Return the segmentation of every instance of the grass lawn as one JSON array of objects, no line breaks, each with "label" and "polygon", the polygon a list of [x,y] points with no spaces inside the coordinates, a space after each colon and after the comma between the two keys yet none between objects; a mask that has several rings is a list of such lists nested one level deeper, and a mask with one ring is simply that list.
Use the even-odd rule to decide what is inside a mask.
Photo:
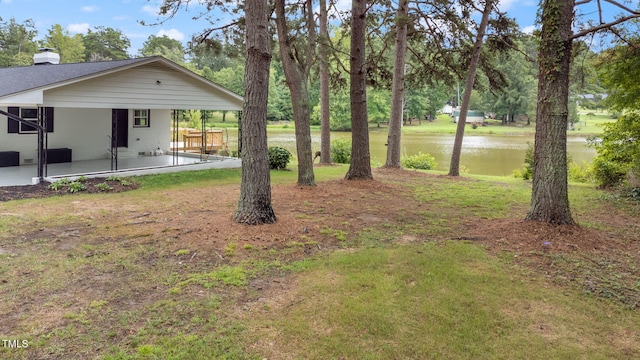
[{"label": "grass lawn", "polygon": [[[468,123],[465,131],[465,135],[487,135],[491,134],[502,135],[531,135],[535,133],[535,122],[528,125],[524,122],[518,122],[503,126],[500,120],[486,120],[487,126],[480,126],[474,129]],[[568,131],[568,136],[585,136],[593,134],[599,134],[603,133],[602,124],[616,120],[611,118],[610,113],[586,111],[580,111],[580,121],[575,124],[574,129]],[[457,125],[451,121],[451,116],[444,114],[440,114],[433,122],[423,121],[420,124],[416,121],[409,125],[403,127],[403,133],[428,133],[455,134]],[[233,128],[237,127],[237,121],[234,114],[228,112],[226,121],[222,122],[221,113],[214,113],[209,127],[218,128]],[[294,126],[293,122],[274,122],[268,124],[268,128],[277,129],[289,129],[294,130]],[[373,122],[370,126],[370,131],[376,132],[381,131],[385,132],[389,130],[386,125],[378,127]],[[311,127],[312,131],[320,131],[319,125],[315,125]]]},{"label": "grass lawn", "polygon": [[278,220],[277,224],[252,227],[235,224],[230,219],[238,199],[240,172],[232,169],[157,175],[138,178],[140,189],[116,194],[78,194],[0,203],[0,338],[6,340],[0,348],[1,359],[625,359],[640,358],[640,236],[637,225],[640,206],[586,185],[570,185],[571,210],[582,227],[553,227],[521,221],[529,206],[530,182],[489,176],[452,178],[433,172],[374,170],[375,181],[344,181],[346,166],[316,166],[318,186],[307,189],[295,185],[297,171],[272,171],[273,204]]}]

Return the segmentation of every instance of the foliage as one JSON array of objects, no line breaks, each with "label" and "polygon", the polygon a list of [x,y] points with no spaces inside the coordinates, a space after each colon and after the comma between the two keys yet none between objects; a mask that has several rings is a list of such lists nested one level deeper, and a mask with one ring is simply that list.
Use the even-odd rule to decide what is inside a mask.
[{"label": "foliage", "polygon": [[205,77],[217,83],[239,95],[242,95],[244,92],[244,85],[243,81],[244,75],[244,65],[242,64],[235,65],[237,66],[223,68],[216,72],[211,72],[211,75]]},{"label": "foliage", "polygon": [[605,155],[601,156],[600,155],[593,160],[594,175],[599,186],[604,188],[616,186],[622,184],[623,181],[629,169],[628,164],[617,162],[609,158]]},{"label": "foliage", "polygon": [[0,67],[13,66],[26,66],[32,64],[32,55],[37,51],[37,46],[35,42],[35,38],[37,34],[35,23],[31,20],[27,20],[21,24],[17,23],[14,17],[7,22],[0,17]]},{"label": "foliage", "polygon": [[85,58],[85,47],[83,43],[83,38],[82,34],[71,35],[69,31],[63,29],[61,25],[55,23],[49,30],[49,32],[46,36],[44,41],[41,45],[44,47],[54,48],[60,56],[60,63],[72,63],[83,62]]},{"label": "foliage", "polygon": [[[575,182],[588,183],[594,181],[594,173],[593,166],[591,163],[583,162],[582,165],[568,159],[568,180]],[[533,178],[534,164],[534,150],[533,146],[529,141],[525,154],[525,158],[523,166],[521,169],[514,169],[513,176],[517,178],[521,178],[524,180],[530,180]]]},{"label": "foliage", "polygon": [[331,158],[333,163],[349,164],[351,160],[351,149],[352,145],[350,140],[345,139],[341,138],[335,138],[331,140]]},{"label": "foliage", "polygon": [[87,190],[86,189],[86,185],[81,182],[77,181],[73,181],[69,186],[68,189],[69,192],[74,193],[75,193]]},{"label": "foliage", "polygon": [[513,173],[515,177],[520,178],[524,180],[529,180],[533,178],[534,162],[534,148],[532,143],[528,142],[527,147],[525,154],[524,164],[522,169],[515,169]]},{"label": "foliage", "polygon": [[131,46],[130,41],[122,31],[114,28],[101,26],[96,26],[93,30],[89,29],[87,34],[83,38],[83,42],[85,49],[85,61],[94,61],[117,60],[128,59],[127,49]]},{"label": "foliage", "polygon": [[268,152],[270,169],[277,169],[275,170],[285,169],[290,161],[292,155],[287,149],[280,147],[276,146],[268,147]]},{"label": "foliage", "polygon": [[52,190],[57,191],[61,189],[70,185],[71,184],[71,180],[67,178],[64,178],[53,182],[50,184],[49,184],[48,188]]},{"label": "foliage", "polygon": [[581,165],[574,161],[570,161],[568,165],[568,178],[570,181],[584,183],[590,183],[595,181],[595,175],[592,162],[583,162]]},{"label": "foliage", "polygon": [[367,89],[367,103],[368,121],[372,123],[387,122],[390,120],[391,106],[391,93],[388,91],[383,91],[375,89]]},{"label": "foliage", "polygon": [[104,182],[97,184],[96,187],[97,188],[101,191],[108,191],[113,190],[113,187],[110,185]]},{"label": "foliage", "polygon": [[640,84],[638,80],[640,77],[640,49],[636,46],[632,46],[627,44],[637,43],[638,37],[627,43],[605,51],[601,55],[599,66],[600,73],[604,84],[609,94],[605,101],[612,108],[619,111],[630,109],[636,110],[640,109]]},{"label": "foliage", "polygon": [[402,158],[401,162],[403,167],[413,169],[429,170],[434,169],[437,165],[435,158],[429,154],[420,152],[418,154]]},{"label": "foliage", "polygon": [[187,127],[198,129],[202,128],[202,114],[200,110],[188,109],[190,110],[185,110],[181,112],[181,115],[182,121],[186,122]]},{"label": "foliage", "polygon": [[160,37],[159,36],[151,35],[143,44],[142,48],[140,50],[140,55],[147,57],[159,55],[179,64],[184,62],[185,51],[181,42],[177,40],[169,38],[168,36],[164,35]]},{"label": "foliage", "polygon": [[608,187],[618,185],[624,181],[627,174],[640,160],[640,112],[636,111],[628,113],[621,117],[615,122],[603,124],[604,130],[601,139],[593,139],[591,140],[595,147],[597,154],[593,165],[597,182],[602,187]]},{"label": "foliage", "polygon": [[56,181],[50,184],[48,188],[55,191],[58,191],[66,188],[68,192],[73,193],[81,192],[86,190],[86,186],[84,183],[87,179],[82,177],[72,182],[69,178],[64,178]]}]

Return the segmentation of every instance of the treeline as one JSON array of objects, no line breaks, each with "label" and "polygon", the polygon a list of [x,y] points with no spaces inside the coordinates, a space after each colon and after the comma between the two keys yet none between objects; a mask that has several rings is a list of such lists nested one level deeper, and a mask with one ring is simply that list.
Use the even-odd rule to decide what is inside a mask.
[{"label": "treeline", "polygon": [[[41,37],[31,19],[20,23],[12,18],[5,21],[0,18],[0,67],[32,65],[33,54],[43,47],[54,48],[60,55],[61,63],[69,63],[126,59],[132,56],[127,52],[132,43],[121,30],[103,26],[97,26],[88,30],[86,34],[72,34],[56,23]],[[537,44],[534,36],[522,34],[512,50],[496,53],[493,64],[506,78],[505,87],[495,88],[485,73],[479,73],[471,99],[471,109],[483,111],[506,123],[514,121],[518,115],[525,115],[534,120],[537,94]],[[193,41],[186,45],[171,38],[151,35],[134,56],[138,57],[160,55],[185,67],[239,94],[243,94],[244,61],[241,55],[244,50],[233,42],[208,41],[195,45]],[[445,104],[458,105],[460,90],[465,85],[458,81],[425,81],[419,74],[424,66],[416,57],[408,56],[407,61],[407,80],[404,98],[404,119],[433,119]],[[593,52],[582,42],[574,46],[574,64],[571,78],[570,123],[579,121],[577,105],[589,109],[603,109],[603,95],[606,91],[601,85],[595,65],[600,61],[600,55]],[[330,122],[332,130],[350,130],[349,105],[349,94],[346,86],[347,70],[340,66],[347,61],[348,41],[344,32],[333,31],[330,40],[335,48],[328,67],[332,70]],[[370,123],[388,122],[391,109],[391,91],[388,77],[392,70],[394,52],[385,43],[383,38],[374,38],[369,45],[380,55],[375,70],[377,78],[368,89],[368,114]],[[275,50],[271,68],[268,113],[268,120],[293,120],[290,93],[286,85],[284,70]],[[320,99],[317,66],[310,75],[309,94],[312,111],[311,125],[320,125]]]}]

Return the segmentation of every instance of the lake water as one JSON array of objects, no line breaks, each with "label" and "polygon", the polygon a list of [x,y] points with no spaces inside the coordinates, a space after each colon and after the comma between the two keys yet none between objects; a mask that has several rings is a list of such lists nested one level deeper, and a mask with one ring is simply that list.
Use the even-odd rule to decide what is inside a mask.
[{"label": "lake water", "polygon": [[[490,175],[511,175],[514,169],[522,167],[528,143],[534,144],[533,136],[507,136],[491,135],[485,136],[469,135],[464,137],[461,158],[461,164],[473,174]],[[448,170],[455,136],[451,134],[402,134],[402,156],[410,156],[420,152],[432,154],[437,162],[437,170]],[[576,162],[591,161],[595,155],[595,150],[587,146],[586,137],[568,137],[567,147],[569,156]],[[386,161],[386,152],[387,132],[370,132],[370,149],[373,166],[382,166]],[[289,149],[295,156],[295,136],[292,130],[274,129],[268,129],[268,146],[279,146]],[[314,152],[320,150],[320,132],[312,132],[312,148]],[[331,132],[332,138],[351,138],[351,133],[345,132]],[[237,139],[237,135],[230,132],[230,141]]]}]

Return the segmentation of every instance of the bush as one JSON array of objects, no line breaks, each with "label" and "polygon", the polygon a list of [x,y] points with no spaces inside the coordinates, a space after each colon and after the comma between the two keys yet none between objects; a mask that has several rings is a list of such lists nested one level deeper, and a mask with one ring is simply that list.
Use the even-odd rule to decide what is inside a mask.
[{"label": "bush", "polygon": [[615,122],[603,124],[604,131],[600,138],[592,138],[588,140],[595,146],[597,156],[594,160],[593,165],[596,179],[600,187],[614,187],[624,183],[629,172],[638,167],[637,165],[640,161],[640,147],[637,140],[640,136],[640,112],[630,112],[622,116]]},{"label": "bush", "polygon": [[406,168],[415,169],[430,170],[436,167],[437,164],[435,158],[429,154],[420,152],[418,154],[407,157],[402,157],[401,162],[402,166]]},{"label": "bush", "polygon": [[68,190],[69,192],[74,193],[80,192],[86,190],[86,186],[81,182],[77,181],[74,181],[69,185]]},{"label": "bush", "polygon": [[590,183],[595,181],[594,171],[593,168],[592,163],[584,162],[581,165],[574,161],[571,161],[568,166],[568,179],[573,182]]},{"label": "bush", "polygon": [[346,164],[350,163],[351,159],[351,141],[346,139],[337,138],[332,140],[330,148],[331,154],[332,162]]},{"label": "bush", "polygon": [[628,163],[617,162],[604,156],[597,156],[593,161],[593,166],[594,176],[597,182],[600,187],[613,187],[622,184],[630,167]]},{"label": "bush", "polygon": [[277,169],[275,170],[285,169],[290,161],[292,155],[287,149],[280,147],[276,146],[268,147],[269,164],[271,169]]},{"label": "bush", "polygon": [[525,156],[524,163],[522,169],[515,169],[512,174],[517,178],[521,178],[525,180],[529,180],[533,178],[534,164],[534,148],[532,143],[528,142],[527,144],[527,148],[525,152]]}]

